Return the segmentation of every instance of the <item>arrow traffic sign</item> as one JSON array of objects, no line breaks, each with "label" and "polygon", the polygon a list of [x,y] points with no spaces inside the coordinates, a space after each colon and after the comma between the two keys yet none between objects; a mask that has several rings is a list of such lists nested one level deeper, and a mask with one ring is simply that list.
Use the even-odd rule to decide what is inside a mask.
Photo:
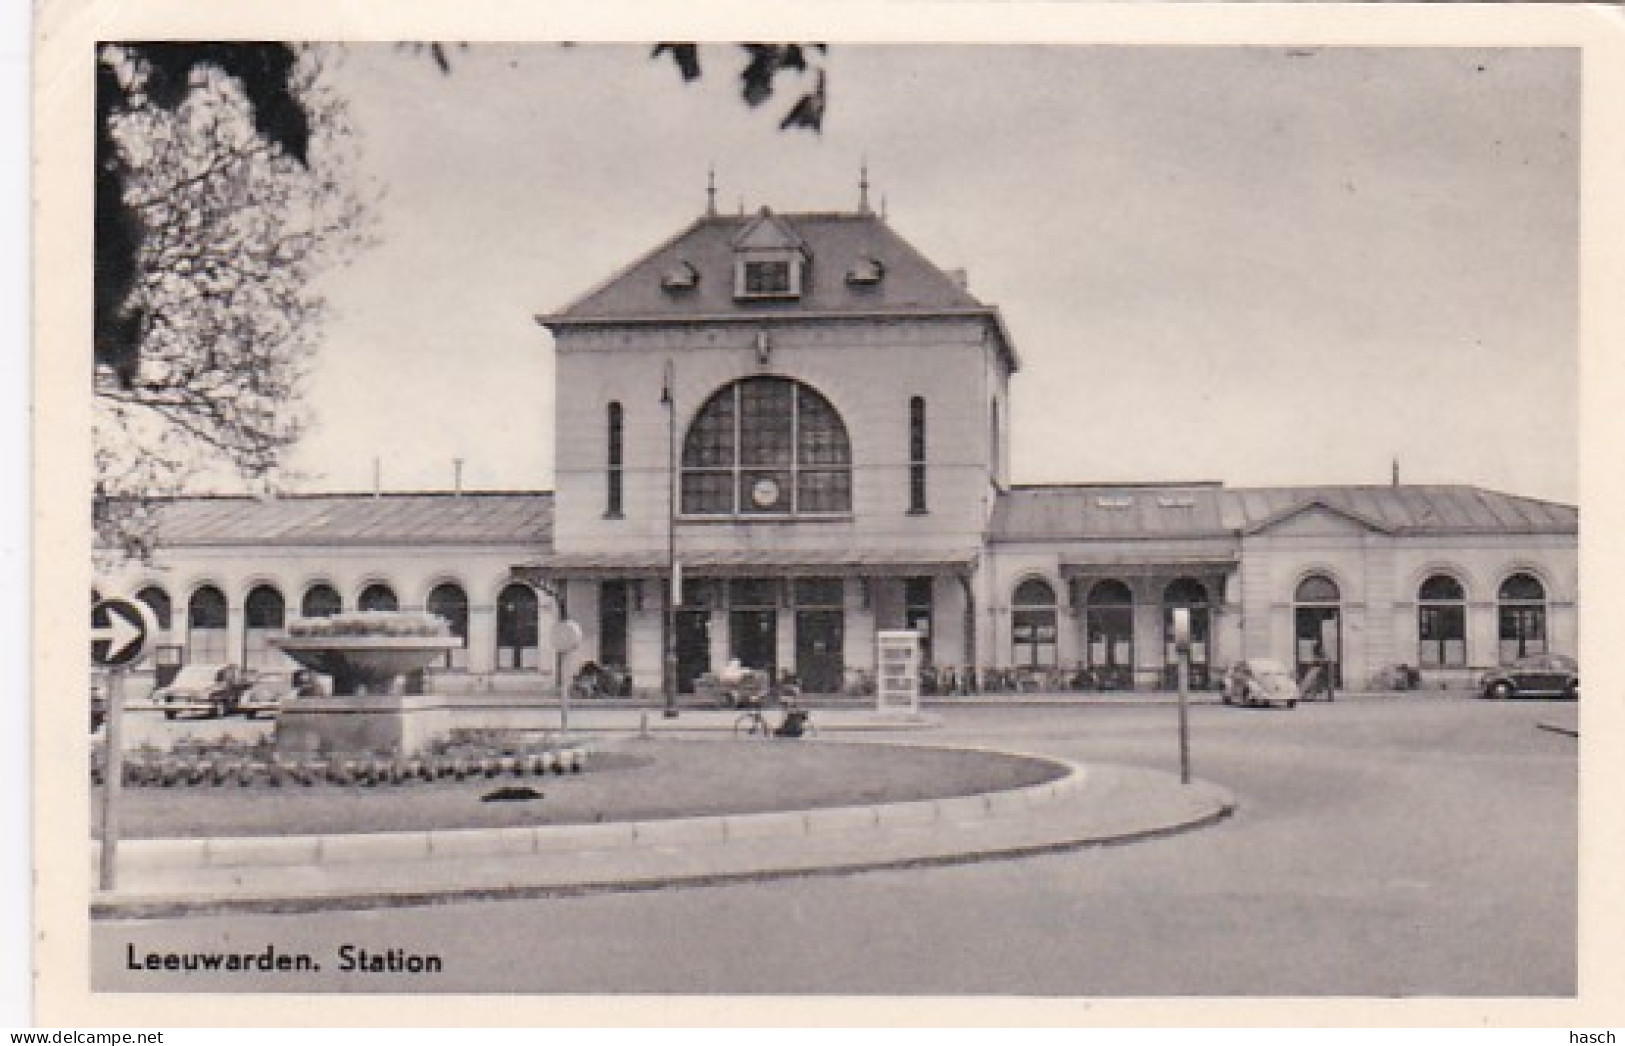
[{"label": "arrow traffic sign", "polygon": [[147,655],[159,627],[151,609],[139,601],[117,598],[100,600],[92,608],[91,635],[91,657],[96,664],[103,667],[124,667],[137,663]]}]

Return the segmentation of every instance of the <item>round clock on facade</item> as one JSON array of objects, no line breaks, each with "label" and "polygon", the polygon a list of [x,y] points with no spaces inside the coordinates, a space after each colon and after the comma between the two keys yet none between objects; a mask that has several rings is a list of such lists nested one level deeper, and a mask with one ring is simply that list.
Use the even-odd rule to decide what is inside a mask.
[{"label": "round clock on facade", "polygon": [[763,478],[756,481],[752,487],[751,492],[752,501],[758,508],[769,508],[778,503],[780,495],[780,488],[778,482],[770,478]]}]

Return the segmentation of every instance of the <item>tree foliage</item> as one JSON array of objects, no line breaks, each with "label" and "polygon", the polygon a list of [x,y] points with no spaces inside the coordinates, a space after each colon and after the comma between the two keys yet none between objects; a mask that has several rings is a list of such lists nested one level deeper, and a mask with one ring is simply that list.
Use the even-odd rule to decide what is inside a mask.
[{"label": "tree foliage", "polygon": [[325,307],[313,277],[364,241],[366,209],[353,184],[343,105],[320,88],[321,56],[276,45],[144,45],[106,48],[100,64],[94,446],[98,493],[98,523],[104,543],[139,553],[144,499],[180,490],[190,476],[220,465],[250,480],[266,475],[301,431],[300,392]]}]

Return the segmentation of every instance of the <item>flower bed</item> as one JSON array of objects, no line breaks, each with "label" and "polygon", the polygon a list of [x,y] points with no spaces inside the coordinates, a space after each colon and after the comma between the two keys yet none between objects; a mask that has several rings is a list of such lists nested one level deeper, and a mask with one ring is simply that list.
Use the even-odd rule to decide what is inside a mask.
[{"label": "flower bed", "polygon": [[[534,731],[453,731],[449,737],[433,743],[423,755],[404,757],[395,752],[335,753],[293,758],[281,756],[268,737],[249,742],[227,737],[209,743],[181,740],[167,753],[149,745],[125,754],[122,777],[125,786],[142,787],[235,786],[254,787],[403,784],[449,779],[539,776],[581,772],[586,768],[587,749],[581,744],[565,744]],[[105,778],[105,751],[99,747],[92,751],[92,782],[99,785]]]}]

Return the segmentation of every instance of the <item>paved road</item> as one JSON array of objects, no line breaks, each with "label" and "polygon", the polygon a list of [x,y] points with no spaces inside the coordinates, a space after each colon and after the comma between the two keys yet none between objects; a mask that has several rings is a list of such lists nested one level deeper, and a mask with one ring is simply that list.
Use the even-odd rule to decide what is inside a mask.
[{"label": "paved road", "polygon": [[[1198,707],[1192,713],[1195,773],[1233,789],[1242,807],[1233,821],[1197,833],[1124,847],[970,866],[638,894],[300,916],[239,916],[100,923],[94,928],[96,985],[101,989],[456,991],[845,994],[1527,996],[1572,995],[1576,989],[1577,741],[1537,727],[1539,721],[1574,721],[1573,706],[1409,695],[1303,706],[1292,712]],[[949,710],[938,738],[1177,769],[1173,708],[978,709]],[[318,974],[194,975],[178,981],[124,970],[127,952],[263,947],[309,953],[326,967]],[[339,974],[335,956],[343,943],[437,954],[445,968],[433,976]]]}]

